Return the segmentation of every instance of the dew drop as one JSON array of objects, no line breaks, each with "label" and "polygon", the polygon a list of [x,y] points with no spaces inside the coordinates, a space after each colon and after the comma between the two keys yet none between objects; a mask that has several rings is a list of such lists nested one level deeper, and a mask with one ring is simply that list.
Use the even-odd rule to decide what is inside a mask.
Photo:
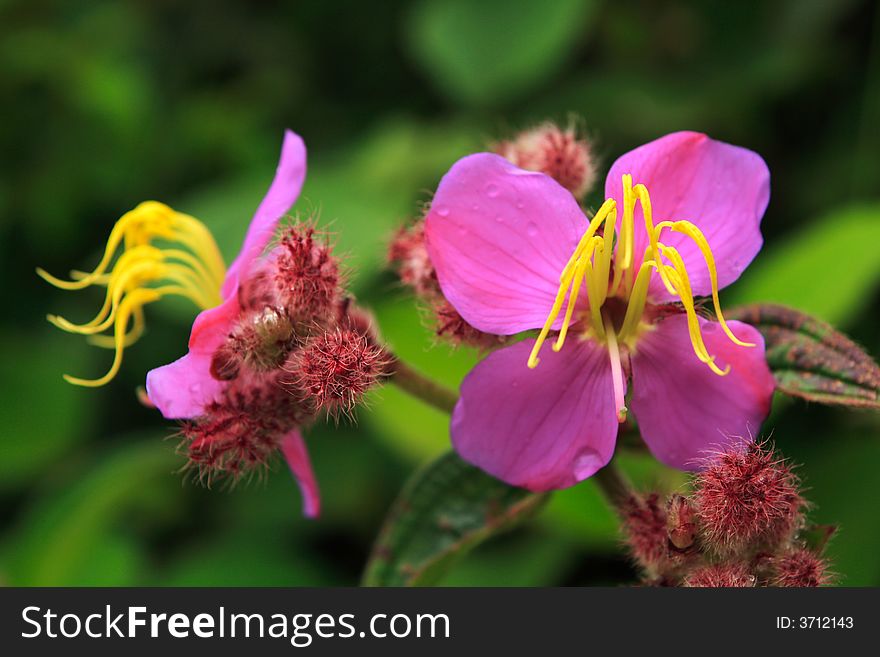
[{"label": "dew drop", "polygon": [[489,184],[486,188],[487,195],[491,198],[497,198],[499,194],[499,190],[498,186],[494,184]]},{"label": "dew drop", "polygon": [[600,456],[597,451],[589,448],[586,448],[577,454],[574,460],[574,471],[579,480],[595,473],[603,464],[603,460]]},{"label": "dew drop", "polygon": [[437,214],[442,217],[446,217],[449,216],[450,212],[449,208],[444,206],[442,207],[437,208]]},{"label": "dew drop", "polygon": [[526,227],[526,231],[528,236],[533,238],[537,236],[539,232],[537,224],[533,222],[529,222]]},{"label": "dew drop", "polygon": [[476,212],[480,210],[480,206],[477,204],[473,204],[472,206],[472,210]]},{"label": "dew drop", "polygon": [[499,214],[495,216],[495,221],[499,223],[504,223],[505,219],[504,220],[504,216]]}]

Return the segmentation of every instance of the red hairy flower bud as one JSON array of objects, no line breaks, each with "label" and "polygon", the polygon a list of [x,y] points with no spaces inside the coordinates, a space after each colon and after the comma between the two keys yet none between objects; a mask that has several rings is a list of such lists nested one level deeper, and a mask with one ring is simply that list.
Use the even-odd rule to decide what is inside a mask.
[{"label": "red hairy flower bud", "polygon": [[324,326],[332,315],[337,303],[342,279],[338,262],[332,252],[332,246],[309,225],[299,225],[286,228],[275,251],[275,283],[279,302],[293,323],[297,333],[310,330],[315,326]]},{"label": "red hairy flower bud", "polygon": [[336,417],[340,413],[350,413],[366,392],[390,373],[391,360],[388,353],[363,334],[347,328],[339,328],[313,337],[301,348],[290,356],[286,369],[294,376],[286,383],[289,389],[298,389],[313,400],[316,407]]},{"label": "red hairy flower bud", "polygon": [[708,565],[694,570],[684,579],[683,585],[687,587],[720,588],[745,587],[753,587],[756,583],[756,577],[752,575],[744,564],[738,563]]},{"label": "red hairy flower bud", "polygon": [[211,373],[214,378],[223,381],[234,380],[239,374],[243,365],[256,372],[266,372],[281,367],[295,343],[294,331],[290,320],[284,312],[275,307],[267,306],[261,310],[244,314],[226,340],[213,354],[211,364]]},{"label": "red hairy flower bud", "polygon": [[638,563],[650,574],[655,574],[668,555],[667,516],[659,501],[659,497],[655,492],[643,499],[635,496],[630,497],[622,506],[623,523],[622,527],[625,541],[631,553]]},{"label": "red hairy flower bud", "polygon": [[596,165],[590,144],[584,139],[579,139],[573,126],[564,130],[553,123],[547,122],[532,129],[520,133],[514,140],[502,142],[496,145],[493,150],[520,168],[544,173],[553,178],[578,198],[584,196],[594,185],[596,178]]},{"label": "red hairy flower bud", "polygon": [[771,563],[772,572],[771,585],[779,587],[816,587],[829,584],[832,578],[828,572],[826,561],[807,549],[796,549],[788,553],[774,558]]},{"label": "red hairy flower bud", "polygon": [[209,485],[217,478],[228,477],[234,481],[242,475],[264,466],[274,453],[284,435],[294,427],[311,419],[312,413],[308,408],[281,387],[277,375],[262,377],[258,380],[244,375],[231,383],[219,400],[210,404],[202,417],[182,423],[183,449],[188,457],[188,467],[196,471],[200,480]]},{"label": "red hairy flower bud", "polygon": [[691,503],[686,497],[676,494],[669,499],[667,505],[667,529],[669,545],[674,550],[678,552],[687,552],[694,549],[698,530],[696,519],[696,513]]},{"label": "red hairy flower bud", "polygon": [[436,322],[436,334],[440,337],[445,338],[456,344],[464,344],[483,349],[488,349],[499,346],[505,342],[505,337],[482,332],[471,325],[463,318],[449,301],[442,297],[436,301],[433,309]]},{"label": "red hairy flower bud", "polygon": [[799,481],[787,464],[776,456],[773,451],[760,444],[753,444],[745,452],[729,452],[721,454],[711,462],[707,469],[696,477],[694,497],[706,544],[720,554],[737,553],[750,548],[773,547],[790,538],[801,522],[805,502],[799,491]]},{"label": "red hairy flower bud", "polygon": [[388,258],[389,262],[397,265],[397,269],[401,282],[410,287],[421,297],[428,297],[440,294],[435,270],[430,260],[425,243],[424,232],[424,221],[421,220],[409,227],[401,227],[393,237],[389,247]]}]

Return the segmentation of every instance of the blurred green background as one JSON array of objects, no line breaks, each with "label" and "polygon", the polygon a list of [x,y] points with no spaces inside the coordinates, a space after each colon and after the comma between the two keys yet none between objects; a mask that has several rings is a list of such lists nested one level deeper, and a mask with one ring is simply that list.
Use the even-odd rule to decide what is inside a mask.
[{"label": "blurred green background", "polygon": [[[94,264],[114,219],[144,199],[159,199],[203,219],[214,231],[228,259],[235,254],[250,216],[271,179],[284,126],[303,134],[310,151],[308,180],[298,209],[329,222],[347,256],[357,296],[378,315],[384,334],[403,357],[454,385],[474,362],[475,354],[435,345],[414,303],[384,268],[384,244],[457,158],[543,119],[581,116],[606,169],[621,152],[672,130],[691,128],[759,151],[771,165],[773,197],[763,225],[767,245],[742,280],[724,294],[726,305],[755,299],[788,302],[838,324],[875,355],[880,354],[880,42],[879,14],[871,0],[792,0],[773,2],[605,2],[598,0],[418,0],[414,2],[229,2],[0,0],[0,261],[5,301],[0,334],[0,583],[22,585],[342,585],[356,583],[370,544],[396,492],[412,468],[448,448],[445,417],[389,388],[378,393],[356,426],[315,427],[308,437],[325,504],[320,521],[303,520],[296,486],[280,463],[264,483],[209,491],[181,479],[172,426],[134,400],[146,370],[182,354],[195,309],[172,304],[148,309],[149,333],[127,354],[121,376],[98,391],[68,386],[62,372],[88,377],[105,372],[111,355],[47,325],[47,311],[86,320],[99,305],[99,292],[63,293],[36,278],[35,264],[58,274]],[[801,464],[817,521],[842,525],[829,550],[846,585],[880,585],[879,416],[779,400],[766,429],[785,453]],[[590,481],[557,495],[537,522],[475,551],[445,581],[467,585],[610,584],[628,582],[635,576],[619,547],[613,520]],[[624,457],[621,464],[643,485],[682,486],[682,477],[641,457]]]}]

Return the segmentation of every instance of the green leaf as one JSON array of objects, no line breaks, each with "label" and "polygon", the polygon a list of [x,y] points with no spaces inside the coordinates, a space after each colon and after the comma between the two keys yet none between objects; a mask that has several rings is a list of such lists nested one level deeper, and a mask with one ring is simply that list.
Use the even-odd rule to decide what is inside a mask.
[{"label": "green leaf", "polygon": [[755,304],[735,309],[728,313],[731,319],[738,319],[757,327],[764,337],[767,360],[777,382],[778,389],[785,394],[816,402],[854,407],[880,408],[880,367],[858,345],[826,323],[793,309],[771,304]]},{"label": "green leaf", "polygon": [[797,308],[836,325],[845,325],[857,316],[880,283],[880,258],[877,254],[877,245],[880,241],[880,205],[866,205],[839,210],[805,227],[775,248],[759,255],[737,285],[727,303],[769,302],[782,304]]},{"label": "green leaf", "polygon": [[0,424],[3,428],[3,437],[0,441],[0,490],[15,486],[37,475],[41,469],[58,459],[89,431],[96,402],[94,391],[69,385],[61,377],[62,372],[81,374],[88,371],[88,348],[79,336],[65,335],[49,327],[28,335],[21,333],[4,333],[0,338],[0,399]]},{"label": "green leaf", "polygon": [[391,511],[379,536],[365,571],[363,584],[367,586],[407,586],[430,585],[436,583],[454,563],[476,545],[532,516],[549,497],[507,485],[464,462],[450,451],[416,473],[404,489]]},{"label": "green leaf", "polygon": [[523,93],[553,74],[565,60],[578,40],[587,32],[595,3],[583,0],[557,0],[553,2],[538,0],[425,0],[416,6],[406,35],[413,54],[442,90],[454,99],[477,105],[498,104]]},{"label": "green leaf", "polygon": [[[15,542],[9,546],[8,561],[9,576],[12,585],[43,586],[83,585],[82,574],[94,568],[94,553],[104,541],[114,524],[136,500],[150,494],[149,484],[164,476],[177,487],[176,478],[171,474],[177,462],[174,452],[156,436],[145,441],[126,445],[98,461],[85,476],[78,470],[76,481],[46,494],[24,513],[22,523],[13,534]],[[132,523],[130,515],[125,524]]]}]

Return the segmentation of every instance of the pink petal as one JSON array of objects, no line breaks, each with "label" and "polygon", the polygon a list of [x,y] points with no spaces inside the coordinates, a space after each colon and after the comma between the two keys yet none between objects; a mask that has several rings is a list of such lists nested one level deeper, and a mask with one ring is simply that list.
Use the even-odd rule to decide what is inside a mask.
[{"label": "pink petal", "polygon": [[267,193],[257,210],[251,222],[239,254],[228,270],[222,291],[223,297],[228,298],[236,289],[239,278],[247,276],[250,263],[261,255],[266,246],[274,236],[279,221],[289,210],[298,199],[306,174],[306,149],[303,140],[294,132],[286,130],[284,136],[280,159],[275,176]]},{"label": "pink petal", "polygon": [[306,517],[313,518],[318,517],[320,510],[320,498],[316,480],[305,444],[299,431],[295,429],[283,438],[280,448],[285,459],[300,488],[303,498],[303,512]]},{"label": "pink petal", "polygon": [[216,399],[222,390],[224,383],[213,378],[210,373],[211,360],[214,353],[227,337],[239,312],[238,298],[234,295],[219,306],[201,312],[195,319],[189,342],[189,352],[179,359],[167,365],[151,370],[147,375],[146,387],[148,396],[165,418],[172,419],[192,418],[203,414],[205,406]]},{"label": "pink petal", "polygon": [[189,353],[174,362],[150,371],[147,376],[147,391],[149,397],[167,419],[179,419],[196,417],[202,414],[205,406],[217,398],[224,384],[210,375],[211,360],[215,351],[226,338],[241,309],[235,294],[241,277],[247,275],[274,235],[278,222],[298,198],[305,177],[306,163],[306,150],[302,139],[292,131],[286,130],[280,159],[274,180],[251,222],[239,255],[228,269],[221,293],[225,300],[220,306],[203,311],[195,318],[189,342]]},{"label": "pink petal", "polygon": [[572,194],[544,174],[523,171],[497,155],[481,153],[460,159],[443,178],[434,197],[426,222],[427,248],[444,294],[466,321],[480,330],[497,334],[510,334],[543,326],[558,289],[560,274],[587,226],[586,220]]},{"label": "pink petal", "polygon": [[547,350],[536,369],[527,369],[526,362],[535,340],[526,340],[492,353],[475,367],[461,384],[461,396],[452,416],[451,433],[454,446],[463,459],[510,484],[538,491],[566,488],[586,479],[608,463],[613,453],[618,427],[614,402],[610,362],[607,351],[591,342],[571,339],[559,353]]},{"label": "pink petal", "polygon": [[[644,183],[650,194],[655,225],[664,220],[686,220],[695,224],[704,234],[714,254],[720,287],[725,287],[737,279],[761,248],[760,223],[769,200],[769,170],[761,157],[750,150],[713,140],[701,133],[677,132],[648,143],[620,157],[610,169],[606,182],[605,197],[614,197],[622,208],[622,174],[632,173],[633,184]],[[688,269],[694,294],[699,296],[711,294],[710,280],[703,256],[690,238],[666,229],[662,235],[662,242],[678,249]],[[636,241],[634,253],[637,263],[641,261],[648,240],[640,203],[635,210]],[[657,276],[652,279],[651,295],[657,302],[672,299]]]},{"label": "pink petal", "polygon": [[765,359],[763,337],[752,326],[736,321],[728,322],[733,333],[742,340],[755,343],[755,347],[740,347],[730,341],[716,322],[700,319],[705,344],[710,355],[715,355],[720,368],[730,365],[731,371],[723,377],[714,373],[694,355],[684,314],[666,318],[640,339],[631,358],[633,391],[630,408],[638,421],[643,438],[654,455],[665,464],[681,469],[692,470],[699,468],[702,460],[723,448],[751,442],[769,412],[775,383]]}]

